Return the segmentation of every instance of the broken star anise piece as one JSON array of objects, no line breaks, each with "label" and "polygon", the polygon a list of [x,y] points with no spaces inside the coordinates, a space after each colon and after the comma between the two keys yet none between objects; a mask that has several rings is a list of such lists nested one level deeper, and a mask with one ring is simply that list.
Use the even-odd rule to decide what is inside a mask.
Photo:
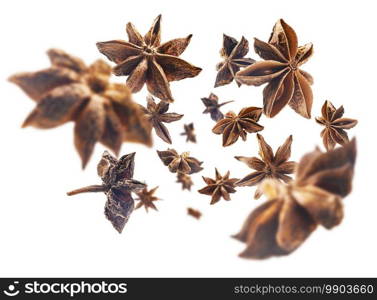
[{"label": "broken star anise piece", "polygon": [[188,189],[187,190],[191,191],[191,188],[193,184],[193,182],[190,175],[184,174],[186,173],[177,172],[177,183],[181,183],[182,187],[182,190]]},{"label": "broken star anise piece", "polygon": [[213,133],[223,135],[223,141],[222,145],[225,147],[234,144],[240,136],[244,142],[245,141],[248,133],[254,133],[260,131],[265,128],[257,123],[259,120],[262,112],[262,108],[252,107],[248,107],[241,110],[238,115],[231,111],[226,114],[224,119],[219,120],[212,130]]},{"label": "broken star anise piece", "polygon": [[224,118],[224,114],[220,111],[220,107],[224,105],[229,103],[234,102],[233,100],[221,103],[218,102],[218,98],[215,94],[211,93],[209,97],[205,97],[201,98],[202,101],[206,108],[203,112],[203,114],[210,113],[211,119],[217,122],[218,121]]},{"label": "broken star anise piece", "polygon": [[122,232],[134,208],[134,200],[132,197],[131,192],[138,192],[146,187],[146,184],[133,179],[134,167],[134,161],[135,153],[131,153],[123,156],[118,160],[106,151],[105,151],[97,167],[97,171],[102,180],[102,184],[89,186],[66,193],[70,196],[82,193],[91,192],[104,192],[108,198],[105,207],[105,214],[107,218],[112,224],[115,229],[120,233]]},{"label": "broken star anise piece", "polygon": [[203,162],[201,162],[195,158],[190,156],[190,152],[183,152],[180,156],[175,149],[169,149],[165,151],[157,151],[158,155],[165,166],[168,166],[170,172],[174,173],[178,173],[191,174],[199,172],[203,169],[201,166]]},{"label": "broken star anise piece", "polygon": [[154,203],[152,203],[161,199],[153,195],[158,188],[158,186],[154,188],[150,190],[146,187],[140,191],[136,192],[136,193],[138,197],[134,200],[139,201],[135,208],[136,209],[141,208],[143,205],[147,213],[148,211],[148,207],[157,211],[158,210]]},{"label": "broken star anise piece", "polygon": [[[287,138],[283,145],[279,147],[275,154],[274,154],[272,149],[265,141],[262,135],[257,134],[257,136],[259,147],[259,155],[261,159],[254,157],[235,156],[235,158],[240,161],[245,163],[248,166],[256,171],[251,173],[243,178],[236,182],[236,186],[250,186],[259,185],[265,178],[271,178],[288,183],[293,179],[286,174],[293,174],[297,162],[289,161],[288,160],[291,154],[292,135]],[[258,199],[262,193],[259,187],[258,187],[253,198]]]},{"label": "broken star anise piece", "polygon": [[[249,43],[243,36],[239,42],[232,37],[223,34],[223,46],[219,53],[224,60],[217,65],[216,68],[218,72],[216,79],[215,86],[216,87],[228,84],[232,82],[234,78],[236,73],[242,68],[250,65],[256,61],[252,59],[243,57],[248,53],[249,49]],[[241,86],[240,82],[237,82],[238,86]]]},{"label": "broken star anise piece", "polygon": [[230,173],[229,171],[223,176],[219,173],[217,169],[215,169],[215,180],[207,177],[202,177],[207,186],[197,191],[200,192],[199,193],[212,196],[210,204],[214,204],[218,202],[222,198],[228,201],[231,200],[229,193],[236,193],[235,186],[235,182],[239,180],[236,178],[230,178]]},{"label": "broken star anise piece", "polygon": [[167,112],[169,108],[169,103],[164,101],[160,101],[157,105],[154,100],[150,95],[147,99],[147,108],[141,106],[148,119],[155,130],[156,134],[165,142],[171,144],[172,142],[171,137],[167,128],[163,123],[169,123],[174,122],[180,120],[183,116],[183,114],[171,113]]},{"label": "broken star anise piece", "polygon": [[258,259],[289,254],[299,247],[320,224],[328,230],[340,224],[343,217],[343,209],[342,198],[348,195],[351,191],[352,181],[356,156],[356,141],[354,139],[342,147],[323,153],[318,148],[314,151],[303,156],[296,170],[296,179],[286,186],[275,180],[268,180],[263,183],[263,190],[269,200],[255,209],[246,220],[242,229],[235,238],[247,244],[246,248],[240,255],[241,257]]},{"label": "broken star anise piece", "polygon": [[192,208],[187,208],[187,214],[193,217],[198,220],[201,218],[202,214],[200,211]]},{"label": "broken star anise piece", "polygon": [[190,142],[188,141],[195,143],[197,142],[195,133],[194,124],[192,123],[188,124],[184,124],[184,132],[180,134],[183,136],[186,136],[186,142]]},{"label": "broken star anise piece", "polygon": [[151,125],[145,120],[144,115],[138,104],[132,101],[130,91],[123,85],[109,82],[111,67],[101,60],[97,60],[91,66],[86,66],[83,61],[60,50],[50,49],[47,53],[50,59],[52,66],[46,69],[30,73],[22,73],[11,76],[9,80],[17,85],[38,104],[24,122],[23,127],[30,126],[45,129],[54,128],[70,121],[75,122],[74,135],[75,146],[81,157],[83,169],[89,160],[96,143],[100,142],[111,150],[117,155],[123,141],[136,142],[151,146]]},{"label": "broken star anise piece", "polygon": [[332,150],[335,146],[337,144],[343,145],[349,141],[348,135],[345,130],[350,129],[357,125],[357,120],[343,117],[344,111],[343,105],[336,109],[330,101],[325,101],[322,107],[322,116],[316,118],[316,122],[326,127],[321,132],[324,146],[328,150]]},{"label": "broken star anise piece", "polygon": [[170,89],[169,82],[197,76],[202,70],[177,57],[183,53],[190,42],[192,35],[182,38],[174,39],[165,43],[161,44],[161,29],[160,25],[161,19],[161,14],[155,20],[147,34],[143,37],[131,23],[127,24],[126,29],[129,41],[115,40],[97,43],[98,50],[109,59],[117,64],[113,71],[116,76],[128,76],[127,81],[127,85],[133,93],[139,92],[145,83],[149,92],[164,101],[173,102],[173,97]]},{"label": "broken star anise piece", "polygon": [[274,27],[268,43],[255,39],[254,47],[256,52],[264,61],[257,62],[238,72],[235,78],[240,83],[248,85],[258,86],[268,82],[268,84],[263,91],[264,114],[269,117],[275,117],[287,104],[299,114],[306,118],[310,118],[313,99],[312,91],[310,86],[313,82],[312,77],[304,71],[299,69],[311,56],[313,52],[313,45],[310,43],[299,47],[297,37],[295,31],[281,19],[274,25]]}]

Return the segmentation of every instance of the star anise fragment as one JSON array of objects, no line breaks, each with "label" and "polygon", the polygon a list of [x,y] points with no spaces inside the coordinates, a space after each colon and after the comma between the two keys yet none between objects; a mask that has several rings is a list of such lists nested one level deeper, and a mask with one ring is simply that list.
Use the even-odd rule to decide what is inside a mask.
[{"label": "star anise fragment", "polygon": [[255,209],[246,220],[242,229],[235,238],[247,244],[246,249],[239,256],[246,258],[255,258],[259,259],[274,256],[286,255],[298,248],[320,224],[329,230],[342,222],[343,214],[343,208],[342,199],[351,192],[353,174],[356,155],[356,141],[355,139],[341,147],[324,153],[317,149],[303,156],[296,170],[296,179],[286,186],[274,180],[263,182],[263,190],[269,200]]},{"label": "star anise fragment", "polygon": [[180,120],[183,116],[183,114],[171,113],[167,112],[169,108],[169,103],[164,101],[160,101],[157,105],[155,101],[150,95],[147,99],[147,108],[141,106],[148,119],[155,130],[156,134],[164,141],[167,143],[172,144],[170,133],[166,127],[163,123],[169,123],[174,122]]},{"label": "star anise fragment", "polygon": [[187,214],[199,220],[201,218],[202,214],[200,211],[192,208],[187,208]]},{"label": "star anise fragment", "polygon": [[196,137],[195,133],[194,124],[192,123],[188,124],[184,124],[184,132],[180,134],[183,136],[186,136],[186,142],[191,142],[196,143]]},{"label": "star anise fragment", "polygon": [[178,57],[183,53],[190,42],[192,35],[182,38],[174,39],[165,43],[161,44],[161,29],[160,25],[161,19],[161,14],[155,20],[147,34],[143,37],[131,23],[127,24],[126,29],[129,40],[128,42],[121,40],[113,40],[105,42],[97,42],[98,50],[109,59],[117,64],[113,70],[114,74],[118,76],[128,76],[127,81],[127,85],[133,94],[139,91],[146,84],[148,91],[153,95],[165,101],[173,102],[173,97],[171,93],[169,82],[197,76],[200,72],[201,68],[196,67]]},{"label": "star anise fragment", "polygon": [[202,101],[206,108],[203,112],[203,114],[210,113],[211,119],[217,122],[218,121],[224,118],[224,114],[220,111],[220,107],[224,105],[229,103],[234,102],[233,100],[221,103],[218,103],[218,98],[215,94],[211,93],[209,97],[205,97],[201,98]]},{"label": "star anise fragment", "polygon": [[134,200],[132,197],[131,192],[138,192],[142,190],[146,187],[146,184],[133,179],[134,169],[134,161],[135,153],[131,153],[123,156],[118,160],[106,151],[105,151],[97,167],[97,172],[102,181],[102,185],[93,185],[78,189],[67,193],[70,196],[82,193],[91,192],[104,192],[108,198],[105,207],[105,214],[107,218],[112,224],[115,229],[120,233],[122,232],[134,208]]},{"label": "star anise fragment", "polygon": [[101,60],[97,60],[91,66],[86,66],[82,60],[57,49],[50,49],[47,53],[51,62],[52,67],[35,72],[15,74],[8,79],[16,84],[30,97],[38,103],[23,123],[23,127],[30,126],[45,129],[53,128],[71,121],[75,122],[74,133],[75,137],[74,142],[82,160],[83,169],[89,160],[96,143],[100,142],[118,155],[122,141],[143,143],[148,146],[152,146],[151,131],[151,126],[145,119],[142,111],[137,103],[133,102],[129,91],[125,86],[108,82],[111,75],[111,67]]},{"label": "star anise fragment", "polygon": [[321,132],[324,146],[328,150],[332,150],[335,146],[337,144],[343,145],[349,141],[348,135],[345,130],[350,129],[357,125],[357,120],[343,117],[344,111],[343,105],[336,109],[330,101],[325,101],[322,107],[322,116],[316,118],[316,122],[326,127]]},{"label": "star anise fragment", "polygon": [[202,177],[207,186],[197,191],[200,192],[199,193],[212,196],[210,204],[212,205],[218,202],[222,198],[227,201],[231,200],[229,193],[235,193],[236,191],[235,186],[235,182],[239,180],[236,178],[229,178],[230,174],[229,170],[223,177],[216,168],[215,171],[215,180],[207,177]]},{"label": "star anise fragment", "polygon": [[154,203],[155,201],[162,200],[154,195],[155,192],[158,188],[158,186],[150,190],[146,187],[143,189],[137,192],[136,193],[138,197],[134,200],[139,201],[135,208],[136,209],[141,208],[143,205],[147,213],[149,208],[153,209],[157,211],[158,210]]},{"label": "star anise fragment", "polygon": [[189,152],[184,152],[179,155],[175,149],[169,149],[165,151],[156,151],[159,157],[165,166],[168,166],[170,172],[174,173],[178,173],[191,174],[199,172],[203,169],[201,166],[203,162],[200,162],[197,158],[191,157]]},{"label": "star anise fragment", "polygon": [[[223,61],[217,64],[216,68],[218,72],[216,79],[215,86],[216,87],[228,84],[232,82],[234,78],[236,73],[242,68],[250,65],[256,61],[252,59],[243,57],[248,53],[249,49],[249,43],[243,36],[239,42],[232,37],[223,34],[223,46],[221,50],[220,49],[220,54],[223,59]],[[238,82],[237,82],[238,86],[242,85]]]},{"label": "star anise fragment", "polygon": [[[259,155],[261,159],[254,157],[235,156],[235,158],[240,161],[245,163],[248,166],[255,171],[236,182],[236,186],[252,186],[259,185],[264,179],[270,178],[287,183],[288,183],[293,179],[286,174],[292,174],[296,166],[296,162],[288,161],[291,154],[292,134],[287,138],[283,145],[278,148],[274,155],[272,148],[267,144],[262,135],[257,134],[257,138],[259,146]],[[258,199],[262,194],[260,188],[258,187],[253,198]]]},{"label": "star anise fragment", "polygon": [[254,133],[260,131],[265,128],[257,123],[259,120],[262,112],[262,108],[252,107],[248,107],[241,110],[238,115],[231,111],[226,114],[224,119],[219,120],[212,130],[213,133],[223,135],[223,141],[222,145],[225,147],[234,144],[240,136],[244,142],[246,141],[247,133]]},{"label": "star anise fragment", "polygon": [[275,117],[287,104],[299,114],[306,118],[310,118],[313,99],[312,91],[310,86],[313,82],[311,75],[304,71],[299,69],[311,56],[313,52],[313,45],[310,43],[299,47],[297,37],[295,31],[281,19],[275,24],[268,43],[255,39],[254,47],[256,52],[264,61],[260,61],[253,64],[240,71],[236,75],[236,81],[243,84],[257,86],[267,83],[269,84],[263,89],[264,114],[269,117]]},{"label": "star anise fragment", "polygon": [[184,174],[186,173],[177,172],[177,183],[181,183],[182,187],[182,190],[188,189],[187,190],[191,191],[191,188],[193,184],[193,182],[190,175]]}]

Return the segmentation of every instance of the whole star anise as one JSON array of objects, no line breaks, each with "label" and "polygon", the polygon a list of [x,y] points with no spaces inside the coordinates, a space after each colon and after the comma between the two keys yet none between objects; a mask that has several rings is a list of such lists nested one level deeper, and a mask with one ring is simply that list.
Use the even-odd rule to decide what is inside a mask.
[{"label": "whole star anise", "polygon": [[252,107],[248,107],[241,110],[238,115],[231,111],[226,114],[224,119],[219,120],[212,130],[213,133],[223,135],[223,141],[222,145],[225,147],[234,144],[240,136],[244,142],[246,141],[247,133],[254,133],[260,131],[265,128],[257,123],[259,120],[262,112],[262,108]]},{"label": "whole star anise", "polygon": [[172,142],[171,137],[167,128],[163,123],[169,123],[174,122],[180,120],[183,116],[183,114],[171,113],[167,113],[170,104],[164,101],[160,101],[157,105],[154,100],[151,96],[147,98],[147,108],[141,106],[148,119],[155,130],[156,134],[165,142],[171,144]]},{"label": "whole star anise", "polygon": [[108,198],[105,207],[105,214],[107,218],[118,232],[121,233],[129,218],[134,208],[134,201],[130,192],[137,192],[145,188],[146,184],[133,179],[134,167],[134,161],[135,153],[131,153],[123,156],[118,160],[106,151],[105,151],[97,167],[97,171],[102,180],[102,185],[93,185],[78,189],[67,193],[70,196],[82,193],[91,192],[104,192]]},{"label": "whole star anise", "polygon": [[197,142],[195,133],[194,124],[192,123],[188,124],[184,124],[184,132],[180,134],[183,136],[186,136],[186,142],[190,142],[188,141],[195,143]]},{"label": "whole star anise", "polygon": [[129,41],[115,40],[97,43],[98,50],[109,59],[117,64],[113,71],[116,76],[128,76],[127,85],[133,93],[139,92],[146,83],[149,92],[164,101],[173,102],[173,97],[170,89],[169,82],[197,76],[200,72],[201,68],[196,67],[177,57],[184,52],[190,41],[192,35],[182,38],[174,39],[161,45],[161,30],[160,26],[161,18],[160,14],[155,20],[147,34],[143,37],[130,22],[128,23],[126,29]]},{"label": "whole star anise", "polygon": [[169,149],[165,151],[157,151],[157,153],[164,165],[167,166],[172,173],[178,173],[191,174],[199,172],[203,169],[201,166],[203,162],[201,162],[195,158],[190,156],[190,152],[183,152],[180,156],[175,149]]},{"label": "whole star anise", "polygon": [[[262,135],[257,134],[257,138],[259,146],[259,156],[262,158],[252,157],[236,156],[235,158],[240,161],[245,163],[248,166],[256,171],[251,173],[243,178],[236,182],[236,186],[252,186],[257,185],[267,178],[271,178],[288,183],[293,179],[286,174],[293,174],[297,162],[289,161],[288,160],[291,154],[292,135],[287,138],[283,145],[279,147],[274,155],[272,148],[266,143]],[[262,193],[259,187],[258,187],[253,198],[258,199]]]},{"label": "whole star anise", "polygon": [[[234,78],[236,73],[242,68],[250,65],[256,61],[252,59],[243,57],[248,53],[249,49],[249,43],[243,36],[239,42],[232,37],[223,34],[223,46],[219,53],[224,60],[217,65],[216,68],[218,72],[216,79],[215,86],[216,87],[228,84],[232,82]],[[241,82],[236,81],[239,87]]]},{"label": "whole star anise", "polygon": [[273,117],[279,113],[287,104],[299,114],[306,118],[310,118],[313,98],[312,91],[310,86],[313,82],[312,78],[308,73],[298,68],[310,58],[313,52],[313,45],[310,43],[299,47],[297,37],[295,31],[281,19],[275,25],[268,43],[255,39],[254,47],[256,52],[264,61],[257,62],[236,73],[236,80],[240,83],[248,85],[258,86],[268,82],[263,92],[264,112],[268,117]]},{"label": "whole star anise", "polygon": [[177,183],[181,183],[182,187],[182,190],[188,189],[187,190],[191,191],[191,188],[193,184],[193,182],[190,175],[184,174],[186,173],[177,172]]},{"label": "whole star anise", "polygon": [[323,140],[324,147],[328,150],[332,150],[336,144],[345,145],[349,140],[347,132],[345,130],[352,128],[357,125],[357,120],[343,117],[344,111],[343,105],[336,109],[330,101],[325,101],[322,107],[322,116],[316,118],[316,122],[326,127],[321,131],[321,136]]},{"label": "whole star anise", "polygon": [[151,127],[144,117],[139,105],[132,101],[130,92],[125,86],[109,82],[111,68],[103,60],[98,60],[88,67],[82,60],[57,49],[50,49],[47,53],[52,64],[50,68],[30,73],[20,73],[12,76],[8,79],[17,85],[38,104],[24,122],[22,127],[31,126],[44,129],[54,128],[70,121],[75,121],[74,131],[76,148],[81,156],[83,169],[89,160],[96,143],[100,142],[117,154],[123,141],[136,142],[151,146],[152,142],[151,135]]},{"label": "whole star anise", "polygon": [[202,101],[206,108],[203,112],[203,114],[210,113],[211,119],[217,122],[218,121],[224,118],[224,114],[220,111],[220,107],[224,105],[229,103],[234,102],[233,100],[221,103],[218,103],[218,98],[215,94],[211,93],[209,97],[205,97],[201,98]]},{"label": "whole star anise", "polygon": [[227,201],[231,200],[229,193],[236,193],[235,186],[235,182],[239,180],[236,178],[229,178],[230,174],[229,170],[223,177],[219,172],[216,167],[215,172],[215,180],[207,177],[202,177],[207,186],[197,191],[200,192],[199,193],[212,196],[210,204],[214,204],[218,202],[222,198]]},{"label": "whole star anise", "polygon": [[269,200],[252,211],[241,230],[235,238],[247,244],[246,248],[240,255],[241,257],[258,259],[289,254],[300,246],[317,227],[318,224],[330,229],[341,223],[343,216],[343,209],[342,198],[348,195],[351,190],[356,154],[356,144],[354,139],[343,147],[323,153],[318,149],[305,155],[301,160],[296,171],[296,179],[286,186],[276,181],[265,181],[263,190]]},{"label": "whole star anise", "polygon": [[158,188],[158,186],[150,190],[146,187],[140,191],[136,192],[136,195],[139,197],[134,200],[139,201],[135,208],[136,209],[141,208],[143,205],[147,213],[149,208],[153,209],[157,211],[158,210],[154,203],[152,203],[161,199],[153,195]]}]

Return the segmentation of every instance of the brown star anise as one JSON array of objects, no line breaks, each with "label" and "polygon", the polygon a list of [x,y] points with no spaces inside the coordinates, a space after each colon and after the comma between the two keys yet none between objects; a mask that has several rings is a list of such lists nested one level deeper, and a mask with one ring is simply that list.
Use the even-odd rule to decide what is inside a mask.
[{"label": "brown star anise", "polygon": [[242,140],[246,142],[247,133],[254,133],[260,131],[265,128],[257,123],[259,120],[262,112],[262,108],[252,107],[248,107],[241,110],[238,115],[231,111],[226,114],[224,119],[219,120],[212,130],[213,133],[223,135],[223,147],[228,146],[234,144],[238,139],[241,135]]},{"label": "brown star anise", "polygon": [[131,195],[131,192],[138,192],[147,186],[143,183],[133,179],[134,167],[134,161],[135,153],[131,153],[123,156],[118,160],[106,151],[105,151],[97,167],[97,171],[102,180],[102,185],[93,185],[78,189],[67,193],[70,196],[82,193],[91,192],[104,192],[108,198],[105,207],[105,214],[107,218],[118,232],[121,233],[131,214],[134,208],[134,201]]},{"label": "brown star anise", "polygon": [[265,87],[263,92],[264,112],[268,117],[273,117],[279,113],[287,104],[299,114],[306,118],[310,118],[313,98],[312,91],[310,86],[313,82],[312,76],[298,68],[309,59],[313,52],[313,46],[311,43],[298,47],[298,41],[295,31],[281,19],[275,25],[268,43],[255,39],[254,47],[257,54],[265,60],[253,64],[238,72],[235,77],[238,82],[248,85],[258,86],[268,82],[269,84]]},{"label": "brown star anise", "polygon": [[330,101],[325,101],[322,107],[322,116],[316,118],[316,122],[326,127],[321,132],[324,146],[328,150],[332,150],[336,144],[345,145],[349,140],[347,132],[344,130],[352,128],[357,125],[357,120],[353,119],[347,118],[342,117],[344,113],[344,109],[341,105],[337,110]]},{"label": "brown star anise", "polygon": [[158,188],[158,186],[154,188],[148,191],[148,188],[146,187],[140,191],[135,193],[139,196],[135,200],[140,202],[136,205],[135,209],[137,209],[143,206],[148,213],[148,207],[157,211],[158,210],[154,203],[152,203],[161,199],[153,195]]},{"label": "brown star anise", "polygon": [[193,184],[193,182],[190,175],[185,174],[180,172],[177,172],[177,183],[181,183],[182,187],[182,190],[188,189],[187,190],[191,191],[191,187]]},{"label": "brown star anise", "polygon": [[11,76],[9,80],[17,85],[38,104],[25,120],[23,127],[30,126],[45,129],[54,128],[70,121],[75,121],[74,135],[76,148],[82,160],[82,166],[85,167],[93,151],[95,145],[98,141],[117,154],[123,141],[138,142],[151,146],[151,128],[138,104],[132,101],[130,92],[125,86],[109,82],[111,68],[103,60],[98,60],[87,68],[83,61],[60,50],[52,49],[47,52],[51,62],[51,67],[40,71],[29,73],[22,73]]},{"label": "brown star anise", "polygon": [[[220,55],[224,60],[217,65],[216,68],[218,72],[216,79],[215,86],[216,87],[228,84],[232,82],[234,78],[236,73],[242,68],[250,65],[256,61],[252,59],[243,57],[248,53],[249,49],[249,44],[247,40],[242,36],[240,43],[232,37],[223,34],[223,47],[220,51]],[[241,85],[240,82],[236,81],[239,87]]]},{"label": "brown star anise", "polygon": [[187,214],[199,220],[201,218],[202,214],[200,211],[192,208],[187,208]]},{"label": "brown star anise", "polygon": [[158,155],[165,166],[168,166],[170,172],[174,173],[178,173],[191,174],[199,172],[203,169],[201,166],[203,162],[201,162],[195,158],[190,156],[190,152],[183,152],[180,156],[175,149],[169,149],[165,151],[157,151]]},{"label": "brown star anise", "polygon": [[188,141],[195,143],[197,142],[195,133],[194,124],[192,123],[188,124],[184,124],[184,132],[180,134],[183,136],[186,136],[186,142],[190,142]]},{"label": "brown star anise", "polygon": [[210,113],[211,119],[217,122],[218,121],[224,118],[224,114],[220,111],[220,107],[224,105],[229,103],[234,102],[233,100],[221,103],[218,103],[218,98],[215,94],[211,93],[209,97],[205,97],[201,98],[202,101],[206,108],[203,112],[203,114]]},{"label": "brown star anise", "polygon": [[177,57],[184,52],[190,41],[192,35],[182,38],[174,39],[161,45],[161,30],[160,26],[161,14],[155,20],[147,34],[143,37],[136,29],[133,24],[128,23],[126,28],[129,41],[115,40],[97,43],[98,50],[109,59],[117,64],[113,71],[116,76],[128,76],[127,85],[133,93],[139,92],[146,82],[149,93],[165,101],[173,102],[173,97],[170,89],[169,82],[197,76],[202,70]]},{"label": "brown star anise", "polygon": [[141,106],[148,119],[155,130],[156,134],[165,142],[171,144],[172,142],[171,137],[167,128],[163,123],[169,123],[174,122],[180,120],[183,116],[183,114],[171,113],[167,113],[170,104],[164,101],[160,101],[157,105],[154,100],[151,96],[147,98],[147,108]]},{"label": "brown star anise", "polygon": [[199,193],[212,196],[210,204],[214,204],[218,202],[222,198],[228,201],[231,200],[229,193],[236,193],[235,186],[235,182],[239,180],[236,178],[230,178],[230,173],[229,171],[223,176],[219,173],[217,169],[214,170],[216,175],[215,180],[207,177],[202,177],[207,186],[197,191],[200,192]]},{"label": "brown star anise", "polygon": [[356,143],[354,139],[342,147],[323,153],[318,149],[305,155],[301,160],[296,171],[296,179],[288,185],[284,185],[276,181],[265,181],[263,189],[268,198],[267,202],[258,207],[250,214],[241,230],[234,238],[246,243],[247,247],[239,256],[247,258],[265,258],[273,256],[287,255],[299,247],[317,227],[317,224],[329,229],[341,223],[343,216],[343,209],[342,198],[348,195],[351,190],[356,154]]},{"label": "brown star anise", "polygon": [[[257,134],[257,138],[259,146],[259,156],[262,158],[252,157],[236,156],[235,158],[240,161],[243,162],[256,171],[251,173],[243,178],[236,182],[236,186],[252,186],[260,184],[265,178],[271,178],[288,183],[293,179],[285,174],[293,174],[297,162],[289,161],[288,160],[291,154],[292,135],[287,138],[283,145],[279,147],[274,155],[272,148],[266,143],[262,135]],[[253,198],[258,199],[262,194],[260,188],[258,187]]]}]

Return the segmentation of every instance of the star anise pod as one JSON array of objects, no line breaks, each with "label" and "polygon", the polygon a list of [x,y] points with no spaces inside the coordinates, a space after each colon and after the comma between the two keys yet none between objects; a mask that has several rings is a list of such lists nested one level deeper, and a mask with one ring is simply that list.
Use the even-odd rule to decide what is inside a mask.
[{"label": "star anise pod", "polygon": [[200,192],[199,193],[212,196],[210,204],[214,204],[218,202],[222,198],[227,201],[231,200],[229,193],[236,193],[235,186],[235,182],[239,180],[236,178],[229,178],[230,174],[229,170],[223,177],[216,168],[215,171],[215,180],[207,177],[202,177],[207,186],[197,191]]},{"label": "star anise pod", "polygon": [[258,86],[268,82],[263,92],[264,112],[268,117],[273,117],[279,113],[287,104],[299,114],[306,118],[310,118],[313,98],[312,91],[310,86],[313,82],[312,77],[306,72],[298,68],[312,56],[314,46],[310,43],[299,47],[297,37],[295,31],[281,19],[274,25],[274,27],[268,43],[255,39],[254,47],[256,52],[264,61],[257,62],[236,73],[236,80],[240,83],[248,85]]},{"label": "star anise pod", "polygon": [[328,150],[332,150],[335,146],[337,144],[343,145],[349,141],[348,135],[345,130],[352,128],[357,125],[357,120],[343,117],[344,111],[343,105],[336,109],[330,101],[325,101],[322,107],[322,116],[316,118],[316,122],[326,127],[321,132],[324,146]]},{"label": "star anise pod", "polygon": [[[287,138],[283,145],[279,147],[274,155],[272,148],[267,144],[262,135],[257,134],[257,138],[259,146],[259,156],[262,158],[252,157],[236,156],[235,158],[240,161],[245,163],[248,166],[256,171],[249,174],[235,183],[238,186],[251,186],[258,185],[267,178],[271,178],[288,183],[293,179],[286,174],[293,174],[297,162],[289,161],[288,160],[291,154],[292,134]],[[258,187],[253,198],[257,199],[262,195],[260,188]]]},{"label": "star anise pod", "polygon": [[131,153],[123,156],[118,160],[106,151],[105,151],[97,167],[97,171],[102,180],[102,185],[93,185],[78,189],[67,193],[70,196],[82,193],[91,192],[104,192],[108,198],[105,207],[105,214],[107,218],[118,232],[121,233],[129,218],[134,208],[134,200],[132,197],[131,192],[138,192],[146,187],[146,184],[133,179],[134,167],[134,161],[135,153]]},{"label": "star anise pod", "polygon": [[202,101],[206,108],[203,112],[203,114],[210,113],[211,119],[217,122],[218,121],[224,118],[224,114],[220,111],[220,107],[224,105],[229,103],[234,102],[233,100],[221,103],[218,103],[218,98],[215,94],[211,93],[209,97],[205,97],[201,98]]},{"label": "star anise pod", "polygon": [[197,142],[195,133],[194,124],[192,123],[188,124],[184,124],[184,132],[180,134],[183,136],[186,136],[186,142],[190,142],[188,141],[195,143]]},{"label": "star anise pod", "polygon": [[244,142],[246,141],[247,133],[254,133],[260,131],[265,128],[257,123],[259,120],[262,112],[262,108],[252,107],[248,107],[241,110],[238,115],[231,111],[226,114],[224,119],[218,121],[216,125],[213,127],[212,132],[216,134],[223,134],[223,147],[228,146],[234,144],[240,136]]},{"label": "star anise pod", "polygon": [[182,190],[188,189],[187,190],[191,191],[191,187],[193,184],[193,182],[190,175],[184,174],[186,173],[177,172],[177,183],[181,183],[182,185]]},{"label": "star anise pod", "polygon": [[147,213],[148,211],[148,207],[157,211],[158,210],[154,203],[152,203],[161,199],[153,195],[158,188],[158,186],[154,188],[150,190],[146,187],[140,191],[136,193],[138,197],[134,200],[139,201],[135,208],[136,209],[141,208],[143,205]]},{"label": "star anise pod", "polygon": [[101,60],[97,60],[91,66],[86,66],[82,60],[57,49],[50,49],[47,53],[52,64],[50,68],[30,73],[22,73],[11,76],[9,80],[17,85],[31,98],[38,103],[36,107],[24,121],[23,127],[30,126],[45,129],[53,128],[73,120],[75,124],[74,132],[76,148],[80,155],[83,167],[85,167],[93,151],[95,145],[98,141],[117,154],[123,141],[136,142],[151,146],[151,128],[138,104],[132,101],[130,92],[125,86],[108,82],[111,75],[111,67]]},{"label": "star anise pod", "polygon": [[356,155],[356,143],[354,139],[342,147],[323,153],[318,149],[303,156],[296,170],[296,179],[286,186],[276,181],[265,181],[263,189],[267,197],[268,201],[255,209],[249,216],[240,232],[234,237],[246,243],[247,247],[239,256],[247,258],[266,258],[272,256],[286,255],[298,248],[320,224],[329,230],[340,223],[343,217],[343,209],[342,198],[348,195],[351,191],[353,173]]},{"label": "star anise pod", "polygon": [[164,101],[160,101],[157,105],[155,101],[150,95],[147,99],[147,108],[141,106],[148,119],[155,130],[156,134],[164,141],[170,144],[172,143],[171,137],[167,128],[163,123],[169,123],[174,122],[180,120],[183,116],[183,114],[171,113],[167,113],[170,104]]},{"label": "star anise pod", "polygon": [[187,214],[199,220],[201,218],[202,214],[201,212],[195,209],[191,208],[187,208]]},{"label": "star anise pod", "polygon": [[183,53],[190,42],[192,35],[182,38],[174,39],[165,43],[161,44],[161,30],[160,26],[161,18],[160,14],[155,20],[147,34],[143,37],[131,23],[127,24],[126,29],[129,41],[115,40],[97,43],[98,50],[109,59],[117,64],[113,71],[116,76],[128,76],[127,85],[133,93],[139,92],[146,83],[149,92],[164,101],[173,102],[173,97],[170,89],[169,82],[197,76],[200,72],[201,68],[196,67],[178,57]]},{"label": "star anise pod", "polygon": [[[252,59],[243,57],[248,53],[249,49],[249,43],[243,36],[239,42],[232,37],[223,34],[223,46],[219,53],[224,60],[217,65],[216,68],[218,72],[216,79],[215,86],[216,87],[228,84],[232,82],[234,78],[236,73],[242,68],[250,65],[256,61]],[[239,87],[241,83],[236,81]]]},{"label": "star anise pod", "polygon": [[199,172],[203,169],[201,166],[203,162],[200,162],[197,158],[191,157],[189,152],[183,152],[180,156],[175,149],[169,149],[165,151],[157,151],[158,155],[165,166],[168,166],[170,172],[174,173],[178,173],[191,174]]}]

